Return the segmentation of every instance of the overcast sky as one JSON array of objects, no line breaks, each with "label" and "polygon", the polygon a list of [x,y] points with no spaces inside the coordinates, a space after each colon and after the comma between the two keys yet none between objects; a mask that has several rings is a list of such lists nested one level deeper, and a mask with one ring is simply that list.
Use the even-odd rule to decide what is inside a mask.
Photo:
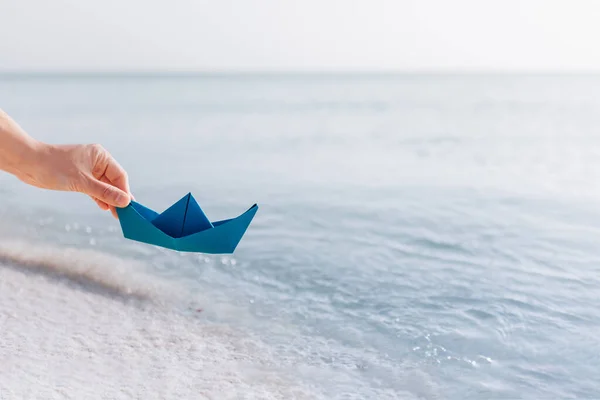
[{"label": "overcast sky", "polygon": [[127,70],[452,70],[600,70],[600,1],[592,0],[356,0],[51,0],[0,0],[0,70],[84,70],[88,71]]}]

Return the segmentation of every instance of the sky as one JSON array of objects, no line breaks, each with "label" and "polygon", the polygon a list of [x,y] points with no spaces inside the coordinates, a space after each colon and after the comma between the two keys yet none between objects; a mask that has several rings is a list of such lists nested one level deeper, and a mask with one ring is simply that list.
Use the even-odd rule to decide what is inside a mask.
[{"label": "sky", "polygon": [[311,71],[600,71],[600,1],[590,0],[250,0],[0,0],[0,71]]}]

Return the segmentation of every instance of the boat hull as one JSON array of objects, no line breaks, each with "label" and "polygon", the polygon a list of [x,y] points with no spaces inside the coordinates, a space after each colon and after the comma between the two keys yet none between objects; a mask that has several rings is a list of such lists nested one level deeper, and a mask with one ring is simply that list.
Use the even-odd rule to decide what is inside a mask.
[{"label": "boat hull", "polygon": [[211,254],[229,254],[233,253],[258,210],[258,206],[255,204],[238,217],[227,220],[213,222],[212,227],[199,232],[176,238],[169,235],[159,229],[152,223],[152,219],[160,215],[138,203],[133,202],[125,208],[117,208],[117,212],[124,237],[129,239],[183,252],[195,252]]}]

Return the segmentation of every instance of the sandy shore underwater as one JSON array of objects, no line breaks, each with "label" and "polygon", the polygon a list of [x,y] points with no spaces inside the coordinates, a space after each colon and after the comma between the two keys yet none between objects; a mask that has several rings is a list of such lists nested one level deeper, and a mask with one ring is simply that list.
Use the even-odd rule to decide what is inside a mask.
[{"label": "sandy shore underwater", "polygon": [[57,248],[37,248],[25,243],[3,243],[0,247],[0,399],[300,399],[312,399],[321,397],[279,373],[273,361],[257,341],[250,339],[226,326],[208,322],[175,310],[176,291],[151,277],[140,273],[134,262],[96,252]]}]

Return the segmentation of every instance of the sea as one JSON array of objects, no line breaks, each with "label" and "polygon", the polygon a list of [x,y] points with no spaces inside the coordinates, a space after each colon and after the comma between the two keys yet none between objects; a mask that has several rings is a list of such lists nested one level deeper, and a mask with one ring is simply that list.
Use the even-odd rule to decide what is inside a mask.
[{"label": "sea", "polygon": [[136,200],[159,213],[190,192],[212,221],[235,217],[257,202],[259,210],[233,255],[182,253],[124,239],[119,222],[83,194],[35,189],[4,173],[0,174],[0,399],[479,399],[600,399],[600,75],[384,74],[258,74],[46,74],[0,74],[0,106],[33,137],[49,143],[100,143],[126,168]]}]

